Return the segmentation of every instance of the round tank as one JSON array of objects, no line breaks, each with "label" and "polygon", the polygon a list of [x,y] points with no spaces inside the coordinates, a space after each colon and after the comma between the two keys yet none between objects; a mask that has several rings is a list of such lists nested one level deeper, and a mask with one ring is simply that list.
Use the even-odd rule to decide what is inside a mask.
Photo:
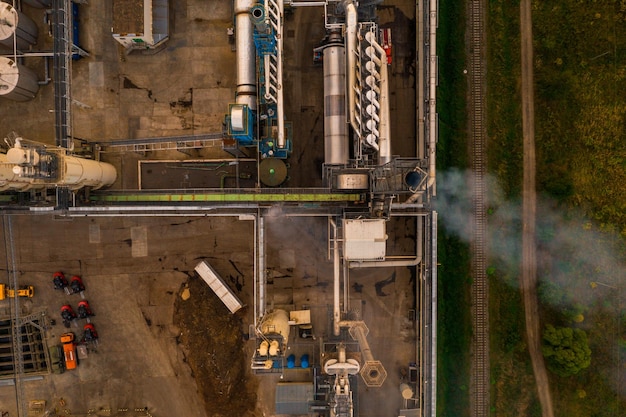
[{"label": "round tank", "polygon": [[0,97],[2,97],[16,101],[27,101],[33,99],[36,95],[39,88],[37,75],[33,71],[26,67],[19,64],[7,57],[0,57]]},{"label": "round tank", "polygon": [[271,187],[275,187],[280,185],[286,180],[287,176],[287,168],[285,164],[282,160],[275,158],[266,158],[261,161],[259,166],[260,178],[261,182],[265,185]]},{"label": "round tank", "polygon": [[288,339],[290,330],[289,322],[289,317],[288,313],[284,310],[279,309],[267,314],[261,328],[262,333],[267,335],[272,334],[279,334],[283,336],[285,343]]},{"label": "round tank", "polygon": [[288,356],[287,361],[287,368],[289,369],[293,369],[295,366],[295,356],[296,355],[292,354]]},{"label": "round tank", "polygon": [[332,43],[323,50],[324,96],[324,138],[325,164],[346,164],[349,157],[349,151],[348,128],[346,112],[346,79],[345,49],[342,43]]},{"label": "round tank", "polygon": [[24,191],[33,187],[31,183],[33,179],[20,177],[13,169],[14,165],[9,161],[6,154],[0,154],[0,191],[11,190]]},{"label": "round tank", "polygon": [[0,43],[12,50],[14,45],[14,35],[17,49],[22,50],[28,49],[29,47],[37,42],[38,33],[38,29],[36,25],[32,20],[9,4],[0,1]]},{"label": "round tank", "polygon": [[117,177],[117,173],[114,167],[110,164],[103,162],[64,155],[61,162],[62,170],[59,185],[68,185],[72,189],[77,189],[86,186],[92,187],[94,189],[112,185],[115,181]]},{"label": "round tank", "polygon": [[404,399],[410,399],[412,398],[414,393],[413,392],[412,388],[407,384],[405,383],[401,383],[400,386],[400,391],[403,398]]},{"label": "round tank", "polygon": [[37,8],[45,8],[50,7],[51,3],[51,0],[22,0],[22,3]]}]

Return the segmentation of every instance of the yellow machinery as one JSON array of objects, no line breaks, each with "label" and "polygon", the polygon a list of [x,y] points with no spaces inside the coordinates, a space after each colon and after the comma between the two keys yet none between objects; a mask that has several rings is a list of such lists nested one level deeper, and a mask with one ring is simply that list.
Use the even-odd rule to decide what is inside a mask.
[{"label": "yellow machinery", "polygon": [[17,296],[22,297],[26,297],[30,298],[34,296],[34,286],[30,285],[25,286],[21,286],[16,290],[9,287],[4,284],[0,284],[0,300],[7,298],[13,298]]}]

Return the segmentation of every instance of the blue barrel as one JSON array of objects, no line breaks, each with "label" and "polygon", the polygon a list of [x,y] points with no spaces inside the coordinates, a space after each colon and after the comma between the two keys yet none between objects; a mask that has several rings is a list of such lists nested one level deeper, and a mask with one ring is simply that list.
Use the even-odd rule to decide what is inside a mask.
[{"label": "blue barrel", "polygon": [[309,355],[307,354],[303,354],[300,361],[301,363],[301,367],[305,369],[309,367]]},{"label": "blue barrel", "polygon": [[287,368],[291,369],[295,367],[295,356],[296,355],[292,354],[287,358]]}]

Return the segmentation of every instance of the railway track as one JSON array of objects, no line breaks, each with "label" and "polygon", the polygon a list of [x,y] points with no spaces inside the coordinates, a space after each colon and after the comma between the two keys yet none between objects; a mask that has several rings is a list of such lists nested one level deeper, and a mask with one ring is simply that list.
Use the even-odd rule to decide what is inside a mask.
[{"label": "railway track", "polygon": [[485,75],[484,26],[485,0],[470,0],[468,4],[469,58],[469,111],[472,176],[471,180],[473,193],[472,203],[473,217],[471,252],[471,265],[473,277],[471,292],[473,334],[471,350],[472,354],[470,392],[471,417],[488,417],[490,408],[489,316],[489,287],[486,271],[487,267],[486,232],[487,228],[485,202],[487,161],[486,154],[485,104],[484,100],[486,79]]}]

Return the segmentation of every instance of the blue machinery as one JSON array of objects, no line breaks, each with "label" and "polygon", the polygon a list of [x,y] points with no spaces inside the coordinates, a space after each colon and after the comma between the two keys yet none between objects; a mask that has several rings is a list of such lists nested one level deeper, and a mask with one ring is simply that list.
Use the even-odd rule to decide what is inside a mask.
[{"label": "blue machinery", "polygon": [[[288,158],[292,150],[292,125],[284,120],[283,90],[282,81],[283,62],[282,51],[282,38],[284,6],[282,1],[270,0],[253,4],[248,0],[235,0],[235,15],[237,30],[237,63],[238,69],[237,92],[237,102],[230,105],[226,121],[228,135],[237,141],[238,145],[244,147],[258,146],[262,158],[272,157],[283,159]],[[251,78],[251,70],[256,71],[258,61],[258,81]],[[256,100],[256,92],[251,91],[253,87],[258,90],[258,109],[252,100]],[[252,39],[256,54],[254,54],[250,38]]]}]

